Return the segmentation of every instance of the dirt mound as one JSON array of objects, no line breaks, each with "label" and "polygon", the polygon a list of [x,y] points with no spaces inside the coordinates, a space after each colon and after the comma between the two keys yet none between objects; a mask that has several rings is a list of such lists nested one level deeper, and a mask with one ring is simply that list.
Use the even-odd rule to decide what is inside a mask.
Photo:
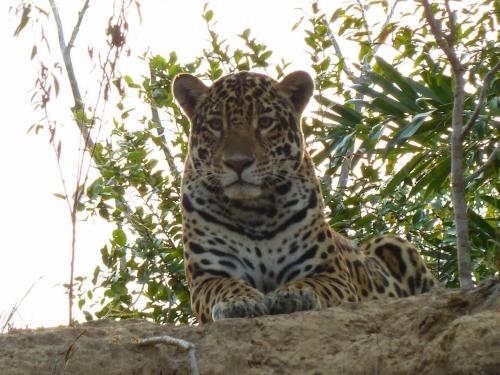
[{"label": "dirt mound", "polygon": [[231,319],[199,327],[177,326],[159,326],[145,321],[98,321],[71,327],[16,331],[0,336],[0,374],[146,374],[187,374],[191,372],[188,352],[173,346],[161,345],[139,346],[138,339],[161,335],[169,335],[195,344],[197,364],[202,374],[448,374],[499,374],[500,367],[500,281],[488,281],[476,289],[465,291],[440,290],[414,297],[356,304],[348,303],[325,310],[248,319]]}]

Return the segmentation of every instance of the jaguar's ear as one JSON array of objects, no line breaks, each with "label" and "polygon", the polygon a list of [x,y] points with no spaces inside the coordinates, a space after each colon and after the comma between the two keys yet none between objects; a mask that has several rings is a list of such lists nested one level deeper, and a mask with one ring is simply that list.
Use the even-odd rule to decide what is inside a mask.
[{"label": "jaguar's ear", "polygon": [[303,111],[312,95],[314,87],[314,84],[312,79],[308,73],[303,71],[295,71],[286,76],[278,83],[278,87],[291,101],[299,115]]},{"label": "jaguar's ear", "polygon": [[197,103],[198,103],[201,96],[208,91],[208,87],[199,79],[193,75],[184,73],[176,76],[173,82],[172,87],[173,95],[189,118],[191,119],[195,112]]}]

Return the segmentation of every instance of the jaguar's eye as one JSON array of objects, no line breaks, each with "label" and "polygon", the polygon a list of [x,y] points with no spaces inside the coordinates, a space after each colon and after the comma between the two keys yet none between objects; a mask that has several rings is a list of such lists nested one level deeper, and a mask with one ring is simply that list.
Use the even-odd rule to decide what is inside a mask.
[{"label": "jaguar's eye", "polygon": [[270,127],[273,123],[273,119],[269,117],[260,117],[258,121],[258,125],[260,129],[266,129]]},{"label": "jaguar's eye", "polygon": [[222,120],[217,118],[214,118],[208,121],[208,125],[212,131],[221,131],[223,128],[223,124]]}]

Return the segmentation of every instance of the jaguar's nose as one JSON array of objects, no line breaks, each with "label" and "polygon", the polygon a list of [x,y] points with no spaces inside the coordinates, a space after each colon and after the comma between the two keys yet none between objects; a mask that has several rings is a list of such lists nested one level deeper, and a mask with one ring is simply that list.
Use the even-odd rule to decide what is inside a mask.
[{"label": "jaguar's nose", "polygon": [[248,155],[235,155],[224,159],[223,162],[227,167],[233,170],[239,175],[247,168],[253,164],[255,160],[256,159],[252,156]]}]

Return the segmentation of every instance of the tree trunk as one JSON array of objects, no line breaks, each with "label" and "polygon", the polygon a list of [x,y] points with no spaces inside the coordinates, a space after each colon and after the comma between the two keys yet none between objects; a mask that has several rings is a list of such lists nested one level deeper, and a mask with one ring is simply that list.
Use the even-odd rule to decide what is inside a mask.
[{"label": "tree trunk", "polygon": [[465,197],[464,156],[462,140],[464,99],[464,69],[454,69],[455,88],[452,121],[451,146],[451,188],[454,211],[454,216],[456,227],[458,265],[460,286],[464,288],[472,287],[470,248],[469,229],[467,213],[467,205]]}]

